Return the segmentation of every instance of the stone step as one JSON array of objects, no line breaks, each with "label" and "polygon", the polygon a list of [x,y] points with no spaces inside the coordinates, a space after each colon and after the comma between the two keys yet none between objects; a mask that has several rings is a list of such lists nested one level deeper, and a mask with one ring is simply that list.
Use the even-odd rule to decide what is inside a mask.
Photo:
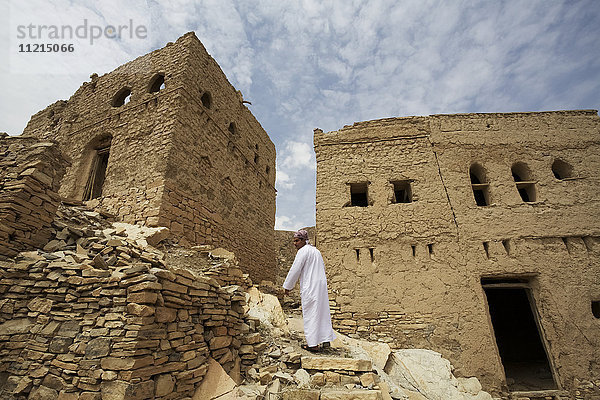
[{"label": "stone step", "polygon": [[382,400],[382,396],[381,391],[377,390],[333,390],[331,391],[321,391],[320,400]]},{"label": "stone step", "polygon": [[377,390],[347,390],[337,389],[323,390],[321,391],[313,389],[292,389],[283,393],[283,400],[381,400],[383,399],[381,391]]},{"label": "stone step", "polygon": [[372,370],[372,363],[370,360],[349,358],[329,357],[306,356],[301,358],[301,362],[302,368],[309,370],[319,370],[323,371],[328,370],[348,371],[359,372],[368,372]]}]

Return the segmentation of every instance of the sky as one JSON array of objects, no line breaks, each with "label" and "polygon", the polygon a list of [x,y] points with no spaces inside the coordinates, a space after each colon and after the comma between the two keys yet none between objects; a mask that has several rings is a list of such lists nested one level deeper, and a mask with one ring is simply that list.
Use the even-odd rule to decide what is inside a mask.
[{"label": "sky", "polygon": [[[381,118],[448,113],[538,111],[600,108],[600,2],[596,0],[492,0],[487,1],[437,0],[342,0],[338,1],[316,0],[173,0],[85,1],[63,0],[0,1],[0,77],[0,130],[16,136],[21,133],[31,115],[59,99],[68,99],[93,72],[102,75],[124,63],[164,45],[193,30],[233,84],[252,105],[248,106],[275,144],[277,155],[277,207],[275,229],[292,230],[315,224],[316,161],[313,146],[313,130],[334,131],[355,122]],[[35,43],[73,44],[73,51],[27,54],[18,50]],[[49,30],[35,30],[44,25],[81,27],[80,37],[50,38]],[[120,37],[110,31],[95,39],[93,26],[99,29],[127,24]]]}]

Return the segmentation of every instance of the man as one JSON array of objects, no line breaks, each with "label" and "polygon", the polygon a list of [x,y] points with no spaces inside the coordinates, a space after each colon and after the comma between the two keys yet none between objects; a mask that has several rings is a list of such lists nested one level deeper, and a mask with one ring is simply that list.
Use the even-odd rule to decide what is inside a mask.
[{"label": "man", "polygon": [[308,242],[308,234],[306,230],[300,230],[294,233],[293,243],[297,250],[297,254],[283,285],[287,295],[299,279],[303,315],[304,329],[307,345],[302,347],[310,351],[318,351],[320,343],[328,344],[336,338],[335,334],[332,328],[324,263],[321,252]]}]

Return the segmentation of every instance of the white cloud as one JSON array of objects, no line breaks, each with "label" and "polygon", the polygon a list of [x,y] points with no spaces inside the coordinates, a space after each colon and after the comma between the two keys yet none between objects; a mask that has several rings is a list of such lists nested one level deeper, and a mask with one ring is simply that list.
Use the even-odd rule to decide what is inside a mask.
[{"label": "white cloud", "polygon": [[313,171],[316,169],[316,163],[312,146],[306,143],[294,141],[288,141],[285,148],[282,165],[287,168],[296,170],[296,173],[301,173],[307,169]]},{"label": "white cloud", "polygon": [[275,186],[278,191],[283,190],[292,189],[294,186],[294,182],[291,180],[289,175],[281,169],[278,168],[276,172],[276,181]]},{"label": "white cloud", "polygon": [[275,222],[275,229],[278,230],[294,230],[297,225],[292,218],[285,216],[277,216]]},{"label": "white cloud", "polygon": [[[180,0],[119,2],[116,8],[109,2],[48,0],[30,15],[50,15],[60,9],[65,18],[90,13],[90,20],[107,21],[123,18],[149,19],[150,40],[114,43],[99,49],[92,67],[82,59],[72,66],[65,64],[61,75],[42,74],[23,76],[9,71],[5,63],[0,65],[0,109],[4,113],[0,131],[18,134],[31,115],[58,99],[67,99],[92,72],[104,73],[125,62],[174,40],[187,31],[194,31],[234,85],[254,104],[250,108],[277,146],[277,210],[282,222],[292,228],[314,224],[315,200],[315,159],[311,143],[312,129],[318,127],[326,131],[337,130],[356,121],[385,117],[439,113],[525,111],[600,107],[600,57],[600,10],[594,0],[566,1],[440,2],[433,0],[396,1],[380,0],[339,2],[316,0],[294,2],[219,0]],[[0,56],[7,60],[11,41],[6,30],[0,30]]]}]

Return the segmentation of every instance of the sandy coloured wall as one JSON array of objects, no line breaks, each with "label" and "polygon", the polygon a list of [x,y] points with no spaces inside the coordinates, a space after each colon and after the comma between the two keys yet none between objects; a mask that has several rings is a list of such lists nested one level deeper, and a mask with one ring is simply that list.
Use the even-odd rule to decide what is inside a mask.
[{"label": "sandy coloured wall", "polygon": [[[575,392],[580,380],[595,381],[600,375],[597,367],[600,320],[592,314],[592,302],[600,299],[600,281],[598,275],[600,247],[599,144],[599,120],[596,111],[567,111],[563,112],[440,115],[389,119],[357,123],[330,134],[315,130],[317,161],[317,229],[321,250],[325,258],[333,301],[334,325],[343,332],[384,340],[396,347],[426,347],[440,352],[454,363],[459,375],[479,377],[487,389],[496,392],[506,389],[506,379],[496,343],[481,278],[526,280],[539,321],[539,326],[558,388]],[[524,202],[517,190],[510,168],[517,162],[527,163],[537,194],[536,202]],[[476,205],[469,174],[471,164],[478,163],[485,169],[490,203],[486,206]],[[351,183],[368,183],[368,207],[349,207]],[[410,181],[413,202],[395,203],[392,181]],[[558,157],[572,166],[571,177],[557,180],[551,167]]]}]

